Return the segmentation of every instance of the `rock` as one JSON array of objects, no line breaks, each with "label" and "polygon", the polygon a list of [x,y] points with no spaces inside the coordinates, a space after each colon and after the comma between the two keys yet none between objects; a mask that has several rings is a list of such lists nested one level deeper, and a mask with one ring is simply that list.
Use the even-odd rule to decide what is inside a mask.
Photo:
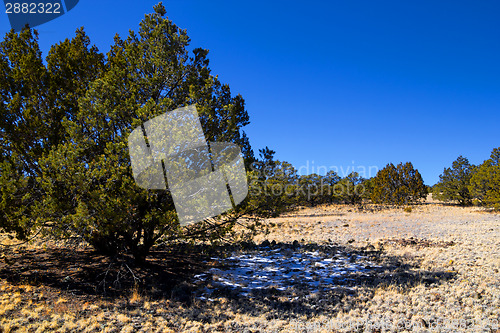
[{"label": "rock", "polygon": [[270,242],[268,240],[264,240],[260,245],[262,247],[268,247],[270,246]]}]

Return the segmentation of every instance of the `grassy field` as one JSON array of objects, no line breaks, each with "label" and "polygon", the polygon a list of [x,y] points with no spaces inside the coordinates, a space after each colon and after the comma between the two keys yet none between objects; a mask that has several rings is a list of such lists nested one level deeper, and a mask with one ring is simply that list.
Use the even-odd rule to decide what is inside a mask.
[{"label": "grassy field", "polygon": [[135,268],[127,257],[114,261],[95,255],[88,247],[63,244],[34,244],[4,249],[0,270],[0,326],[3,332],[348,332],[500,332],[500,215],[475,207],[464,208],[428,201],[409,210],[336,205],[304,209],[265,221],[270,233],[257,235],[253,241],[236,246],[229,245],[218,248],[182,245],[157,248],[149,260],[147,267]]}]

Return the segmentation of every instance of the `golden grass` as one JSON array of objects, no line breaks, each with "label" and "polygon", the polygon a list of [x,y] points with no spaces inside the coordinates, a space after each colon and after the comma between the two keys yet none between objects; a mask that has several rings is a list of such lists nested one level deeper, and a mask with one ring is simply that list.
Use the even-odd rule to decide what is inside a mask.
[{"label": "golden grass", "polygon": [[[410,286],[388,283],[375,286],[355,286],[355,293],[345,295],[326,312],[321,312],[322,294],[309,295],[311,304],[320,309],[310,313],[242,298],[235,299],[222,295],[211,301],[194,300],[190,305],[173,300],[157,298],[151,299],[136,288],[132,289],[126,302],[122,299],[93,301],[76,307],[70,293],[62,293],[49,302],[48,294],[59,292],[46,287],[26,284],[15,285],[6,281],[0,281],[0,327],[2,332],[241,332],[292,332],[296,331],[317,332],[350,332],[354,331],[379,332],[390,326],[397,332],[421,332],[430,331],[469,332],[482,328],[490,332],[500,332],[500,214],[486,213],[479,208],[465,208],[431,203],[413,207],[410,214],[402,209],[360,210],[346,206],[336,205],[301,210],[295,214],[267,220],[271,233],[256,236],[255,241],[259,243],[265,240],[290,243],[296,240],[302,243],[337,244],[357,248],[371,247],[375,250],[383,250],[384,256],[398,258],[412,267],[411,272],[422,275],[422,280]],[[424,274],[440,272],[454,274],[454,279],[427,282]],[[276,304],[286,304],[286,298],[276,295]],[[443,246],[444,242],[453,242],[453,246]],[[415,242],[399,242],[403,239]]]},{"label": "golden grass", "polygon": [[141,302],[143,298],[139,291],[139,288],[136,286],[135,286],[132,291],[131,297],[130,298],[130,302],[132,303],[136,303]]}]

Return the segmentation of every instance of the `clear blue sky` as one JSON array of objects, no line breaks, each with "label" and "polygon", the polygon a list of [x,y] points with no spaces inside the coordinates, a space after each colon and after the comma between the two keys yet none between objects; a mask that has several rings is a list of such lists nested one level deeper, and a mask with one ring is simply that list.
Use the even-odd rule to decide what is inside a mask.
[{"label": "clear blue sky", "polygon": [[[182,28],[187,29],[193,46],[210,49],[211,69],[236,93],[242,94],[246,101],[251,123],[246,129],[254,151],[267,146],[277,151],[276,158],[290,162],[304,173],[316,166],[335,167],[342,172],[354,166],[359,170],[373,166],[381,168],[389,162],[411,161],[421,172],[427,184],[434,184],[445,167],[461,154],[469,158],[472,163],[480,163],[488,157],[493,147],[500,147],[500,2],[496,0],[468,1],[326,1],[211,1],[169,0],[164,2],[169,17]],[[38,27],[42,49],[45,57],[51,44],[73,36],[77,27],[84,26],[93,43],[102,51],[107,52],[115,34],[126,36],[129,29],[136,30],[144,14],[151,12],[156,1],[81,1],[74,9],[60,18]],[[2,38],[10,28],[6,14],[2,12],[0,28]]]}]

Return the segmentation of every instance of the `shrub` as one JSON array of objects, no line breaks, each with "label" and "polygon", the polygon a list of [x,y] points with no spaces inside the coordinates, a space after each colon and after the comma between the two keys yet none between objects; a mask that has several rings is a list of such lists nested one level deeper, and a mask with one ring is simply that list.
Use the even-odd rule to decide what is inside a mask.
[{"label": "shrub", "polygon": [[380,203],[398,205],[406,205],[418,202],[420,200],[426,197],[427,193],[427,187],[424,185],[423,180],[418,170],[414,168],[411,162],[404,163],[406,164],[401,163],[396,167],[391,163],[378,172],[371,182],[372,188],[372,193],[371,198],[374,203]]}]

